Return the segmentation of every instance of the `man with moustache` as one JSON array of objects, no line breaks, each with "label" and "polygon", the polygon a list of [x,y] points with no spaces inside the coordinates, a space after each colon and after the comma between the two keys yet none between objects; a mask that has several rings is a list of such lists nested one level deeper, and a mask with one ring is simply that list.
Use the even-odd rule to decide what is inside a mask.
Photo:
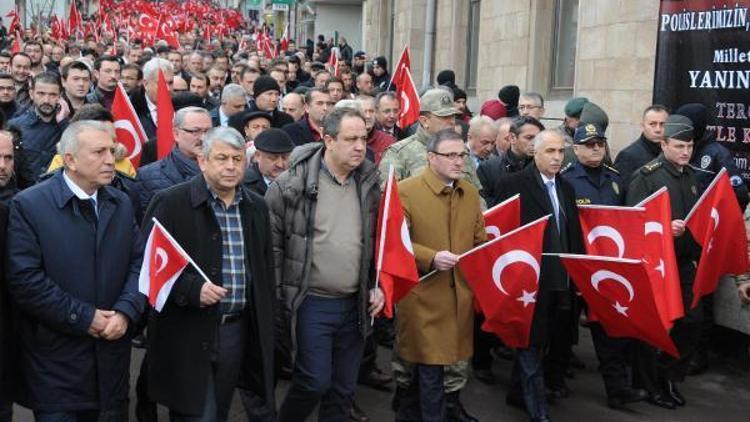
[{"label": "man with moustache", "polygon": [[108,110],[110,110],[114,99],[115,89],[120,78],[121,66],[120,61],[117,57],[105,55],[97,59],[94,64],[94,76],[97,81],[96,90],[88,95],[88,102],[98,102]]}]

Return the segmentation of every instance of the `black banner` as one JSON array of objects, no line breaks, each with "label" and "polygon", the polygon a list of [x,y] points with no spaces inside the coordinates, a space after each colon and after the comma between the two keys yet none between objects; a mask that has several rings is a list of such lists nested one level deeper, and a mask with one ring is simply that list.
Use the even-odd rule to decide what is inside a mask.
[{"label": "black banner", "polygon": [[660,10],[654,88],[654,103],[664,104],[674,109],[684,104],[696,102],[704,104],[709,110],[709,129],[715,131],[717,140],[734,152],[736,163],[746,181],[750,183],[750,0],[719,1],[715,0],[661,0]]}]

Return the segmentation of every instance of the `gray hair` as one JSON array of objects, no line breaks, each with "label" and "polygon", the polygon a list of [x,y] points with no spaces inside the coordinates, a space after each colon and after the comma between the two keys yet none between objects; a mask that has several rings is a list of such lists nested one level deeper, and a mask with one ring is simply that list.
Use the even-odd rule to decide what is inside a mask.
[{"label": "gray hair", "polygon": [[143,71],[144,79],[151,81],[155,81],[158,76],[158,71],[161,70],[164,72],[174,73],[174,68],[172,64],[167,60],[159,57],[155,57],[148,61],[143,67]]},{"label": "gray hair", "polygon": [[490,127],[493,133],[493,137],[496,137],[499,127],[490,117],[482,115],[477,115],[472,118],[469,122],[469,133],[476,135],[485,127]]},{"label": "gray hair", "polygon": [[356,110],[360,112],[362,111],[360,102],[358,100],[350,99],[342,99],[335,104],[335,109],[347,108]]},{"label": "gray hair", "polygon": [[246,93],[243,87],[238,84],[231,83],[226,85],[222,90],[221,103],[224,105],[229,98],[238,98],[236,97],[246,98]]},{"label": "gray hair", "polygon": [[173,128],[178,128],[182,127],[186,118],[187,114],[192,113],[199,113],[204,115],[210,118],[210,113],[205,109],[201,107],[190,106],[188,107],[182,108],[177,111],[174,116],[173,123]]},{"label": "gray hair", "polygon": [[542,95],[536,92],[525,92],[527,93],[523,93],[520,97],[532,100],[535,104],[535,105],[540,107],[544,107],[544,100]]},{"label": "gray hair", "polygon": [[564,142],[564,138],[560,132],[554,129],[547,129],[539,132],[534,138],[533,142],[533,146],[535,151],[543,144],[545,140],[549,139],[550,137],[554,137],[559,139]]},{"label": "gray hair", "polygon": [[245,139],[235,128],[219,126],[211,129],[206,134],[202,142],[202,153],[205,157],[209,155],[215,142],[220,142],[226,144],[235,149],[244,150],[245,146]]},{"label": "gray hair", "polygon": [[431,136],[428,141],[427,148],[427,152],[437,152],[439,145],[446,141],[451,141],[455,140],[459,141],[463,143],[463,137],[453,129],[449,128],[447,129],[443,129],[439,131],[435,134]]},{"label": "gray hair", "polygon": [[324,120],[324,134],[328,135],[334,138],[336,138],[339,132],[342,120],[346,117],[354,117],[362,119],[363,123],[367,121],[358,109],[350,108],[336,108],[326,116]]},{"label": "gray hair", "polygon": [[74,155],[78,152],[79,146],[79,140],[81,133],[87,130],[94,130],[108,133],[113,140],[115,139],[115,134],[111,123],[107,122],[91,120],[81,120],[69,124],[61,136],[61,138],[57,145],[57,153],[61,155],[67,154],[69,153]]}]

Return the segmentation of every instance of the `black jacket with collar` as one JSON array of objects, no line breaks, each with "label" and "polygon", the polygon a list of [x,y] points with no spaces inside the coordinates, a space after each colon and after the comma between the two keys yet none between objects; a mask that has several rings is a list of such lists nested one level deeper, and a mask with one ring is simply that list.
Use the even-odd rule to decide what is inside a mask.
[{"label": "black jacket with collar", "polygon": [[500,184],[503,176],[523,170],[532,159],[519,157],[513,153],[509,148],[502,156],[497,156],[483,162],[478,166],[477,175],[482,186],[481,194],[487,203],[489,208],[503,201],[498,198],[498,194],[503,190]]}]

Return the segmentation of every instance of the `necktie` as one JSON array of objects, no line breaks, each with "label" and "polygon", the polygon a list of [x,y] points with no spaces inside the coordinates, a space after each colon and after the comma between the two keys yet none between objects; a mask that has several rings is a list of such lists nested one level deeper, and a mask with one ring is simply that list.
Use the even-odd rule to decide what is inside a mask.
[{"label": "necktie", "polygon": [[547,190],[547,192],[551,202],[553,209],[553,211],[558,230],[559,230],[559,205],[555,189],[555,183],[552,181],[548,181],[545,183]]}]

